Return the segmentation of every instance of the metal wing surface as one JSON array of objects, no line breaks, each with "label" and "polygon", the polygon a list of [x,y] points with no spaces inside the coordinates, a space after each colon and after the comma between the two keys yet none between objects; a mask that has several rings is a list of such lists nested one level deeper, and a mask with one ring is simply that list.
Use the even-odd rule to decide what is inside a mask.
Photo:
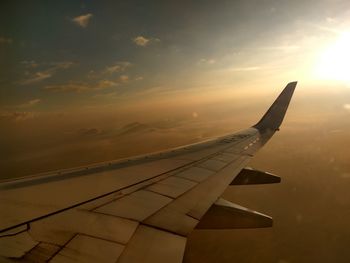
[{"label": "metal wing surface", "polygon": [[21,260],[30,262],[182,262],[187,237],[194,228],[213,228],[262,227],[271,225],[271,218],[219,198],[230,184],[266,183],[280,181],[276,176],[245,168],[253,156],[271,137],[281,124],[297,83],[290,82],[260,121],[252,127],[248,129],[195,144],[185,146],[162,152],[120,160],[17,179],[0,183],[0,254],[4,260]]}]

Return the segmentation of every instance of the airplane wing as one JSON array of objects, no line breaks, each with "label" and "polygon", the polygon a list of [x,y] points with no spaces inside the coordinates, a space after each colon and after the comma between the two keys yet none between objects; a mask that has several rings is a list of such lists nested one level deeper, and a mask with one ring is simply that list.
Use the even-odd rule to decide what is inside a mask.
[{"label": "airplane wing", "polygon": [[271,137],[279,129],[297,83],[292,81],[285,88],[260,121],[248,129],[202,142],[148,155],[49,173],[7,181],[0,182],[0,254],[4,260],[22,260],[28,262],[166,262],[182,262],[187,237],[194,228],[207,229],[223,229],[272,226],[272,219],[265,215],[234,204],[220,198],[228,185],[236,185],[280,182],[280,178],[268,173],[246,168],[253,156]]}]

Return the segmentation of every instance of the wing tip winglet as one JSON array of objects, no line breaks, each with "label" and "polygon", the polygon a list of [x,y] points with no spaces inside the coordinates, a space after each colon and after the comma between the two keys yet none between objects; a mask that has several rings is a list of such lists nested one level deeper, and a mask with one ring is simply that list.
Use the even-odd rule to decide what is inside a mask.
[{"label": "wing tip winglet", "polygon": [[294,90],[296,88],[298,81],[291,81],[293,82],[289,82],[286,87],[286,88],[284,89],[289,88]]},{"label": "wing tip winglet", "polygon": [[279,127],[281,124],[283,120],[288,107],[292,97],[295,89],[298,82],[296,81],[291,81],[293,82],[289,82],[274,102],[258,123],[252,127],[256,128],[261,131],[270,130],[274,131],[279,129]]}]

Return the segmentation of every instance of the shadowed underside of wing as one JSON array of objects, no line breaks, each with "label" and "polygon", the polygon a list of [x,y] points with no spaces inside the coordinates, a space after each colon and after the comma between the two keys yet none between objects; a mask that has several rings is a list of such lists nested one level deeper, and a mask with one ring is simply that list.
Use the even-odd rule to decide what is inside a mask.
[{"label": "shadowed underside of wing", "polygon": [[[271,129],[266,128],[271,122],[270,114],[282,117],[276,111],[285,111],[285,96],[280,96],[274,104],[278,105],[268,111],[264,117],[269,122],[264,122],[264,129],[259,125],[234,134],[230,134],[201,143],[182,147],[165,152],[115,162],[111,162],[7,182],[0,184],[0,205],[2,217],[0,221],[0,254],[7,258],[18,258],[26,261],[47,262],[181,262],[185,248],[187,236],[197,225],[203,217],[207,218],[206,226],[214,225],[216,216],[228,214],[232,216],[233,211],[240,211],[241,208],[218,200],[226,188],[248,163],[254,154],[276,130],[276,125]],[[249,210],[245,210],[245,215],[250,223]],[[285,89],[291,90],[291,83]],[[216,206],[211,206],[217,201]]]}]

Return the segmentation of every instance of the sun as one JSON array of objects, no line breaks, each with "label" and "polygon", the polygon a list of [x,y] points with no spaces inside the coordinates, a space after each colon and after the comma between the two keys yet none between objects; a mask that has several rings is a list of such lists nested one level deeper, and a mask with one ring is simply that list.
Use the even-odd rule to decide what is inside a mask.
[{"label": "sun", "polygon": [[315,69],[315,77],[322,80],[330,80],[339,81],[350,82],[350,32],[345,32],[340,35],[334,43],[323,51],[320,56]]}]

